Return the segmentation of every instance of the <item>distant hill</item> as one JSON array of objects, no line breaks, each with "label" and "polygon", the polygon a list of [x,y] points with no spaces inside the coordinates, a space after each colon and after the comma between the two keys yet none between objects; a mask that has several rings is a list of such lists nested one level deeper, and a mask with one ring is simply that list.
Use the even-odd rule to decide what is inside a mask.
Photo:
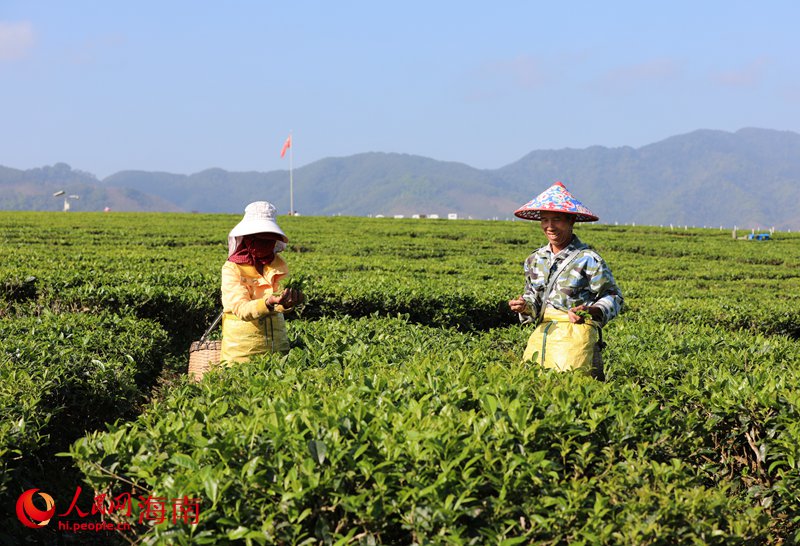
[{"label": "distant hill", "polygon": [[582,150],[536,151],[498,171],[508,189],[523,190],[522,180],[560,179],[604,221],[634,222],[651,225],[668,224],[761,226],[800,229],[800,215],[796,206],[800,201],[800,134],[758,129],[743,129],[734,133],[704,130],[670,138],[638,149],[594,147]]},{"label": "distant hill", "polygon": [[[437,214],[457,213],[461,217],[488,218],[511,218],[513,210],[559,179],[605,222],[754,227],[800,230],[800,135],[793,132],[749,128],[734,132],[700,130],[641,147],[535,150],[514,163],[495,170],[481,170],[462,164],[397,153],[366,153],[340,158],[327,158],[293,170],[295,208],[304,215]],[[51,196],[59,188],[82,196],[74,210],[142,210],[219,212],[240,213],[246,203],[263,198],[274,202],[285,214],[289,205],[289,172],[229,172],[218,168],[189,175],[125,170],[102,180],[62,164],[25,171],[0,166],[0,209],[60,210],[61,202]]]},{"label": "distant hill", "polygon": [[182,210],[180,206],[159,196],[147,193],[132,187],[115,187],[100,182],[91,174],[72,169],[68,164],[58,163],[54,165],[23,171],[0,166],[0,210],[63,210],[63,197],[53,197],[53,193],[64,190],[67,195],[78,195],[79,199],[70,201],[73,210],[94,211],[102,210],[106,207],[122,211],[159,211],[170,212]]}]

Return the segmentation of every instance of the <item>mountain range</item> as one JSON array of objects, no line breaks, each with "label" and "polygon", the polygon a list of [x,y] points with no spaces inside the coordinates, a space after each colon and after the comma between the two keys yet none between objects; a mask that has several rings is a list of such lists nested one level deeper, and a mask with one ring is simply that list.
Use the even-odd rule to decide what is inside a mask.
[{"label": "mountain range", "polygon": [[[295,169],[292,174],[295,210],[304,215],[428,215],[512,219],[514,210],[558,180],[606,223],[631,223],[651,225],[730,226],[800,230],[800,133],[765,129],[747,128],[732,132],[702,129],[637,148],[593,146],[583,149],[537,150],[506,166],[496,169],[476,169],[468,165],[405,154],[372,152],[337,158],[326,158]],[[272,200],[283,214],[289,210],[289,171],[229,172],[215,167],[190,175],[142,171],[121,171],[99,181],[94,175],[61,163],[24,171],[0,165],[0,210],[60,210],[64,203],[52,193],[62,190],[81,198],[71,201],[71,210],[152,211],[240,213],[249,201]]]}]

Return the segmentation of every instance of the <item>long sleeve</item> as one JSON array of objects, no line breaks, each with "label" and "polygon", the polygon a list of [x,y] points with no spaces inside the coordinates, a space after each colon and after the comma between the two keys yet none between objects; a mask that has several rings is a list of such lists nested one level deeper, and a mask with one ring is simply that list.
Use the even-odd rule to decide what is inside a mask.
[{"label": "long sleeve", "polygon": [[233,314],[238,318],[242,320],[255,320],[267,314],[268,311],[264,297],[254,299],[246,284],[242,282],[241,276],[236,265],[228,262],[222,267],[221,282],[221,289],[223,310]]},{"label": "long sleeve", "polygon": [[530,260],[526,260],[523,266],[525,279],[525,288],[522,297],[527,302],[527,307],[525,312],[520,314],[520,320],[523,324],[531,322],[537,317],[541,309],[543,288],[539,283],[535,285],[534,280],[538,278],[540,274],[534,263]]},{"label": "long sleeve", "polygon": [[603,314],[602,325],[606,324],[620,313],[623,305],[623,297],[621,292],[615,281],[610,269],[604,261],[601,259],[596,262],[596,267],[587,268],[587,273],[589,276],[589,290],[596,295],[596,299],[592,304],[602,310]]}]

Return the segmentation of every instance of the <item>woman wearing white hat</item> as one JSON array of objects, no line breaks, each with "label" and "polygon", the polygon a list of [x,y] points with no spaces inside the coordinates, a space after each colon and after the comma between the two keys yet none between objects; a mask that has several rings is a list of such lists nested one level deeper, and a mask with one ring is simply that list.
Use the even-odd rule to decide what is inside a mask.
[{"label": "woman wearing white hat", "polygon": [[243,218],[230,232],[228,238],[229,257],[222,268],[222,280],[221,284],[223,315],[221,361],[243,361],[254,355],[271,352],[288,353],[289,345],[282,311],[304,302],[304,296],[300,291],[293,289],[279,290],[280,279],[287,275],[288,269],[284,260],[278,255],[285,247],[288,239],[275,220],[276,209],[270,202],[258,201],[247,205]]}]

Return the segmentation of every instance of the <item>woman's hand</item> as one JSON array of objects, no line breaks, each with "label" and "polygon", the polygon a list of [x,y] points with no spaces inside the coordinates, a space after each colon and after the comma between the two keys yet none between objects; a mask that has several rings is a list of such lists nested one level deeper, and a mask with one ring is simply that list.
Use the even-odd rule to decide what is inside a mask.
[{"label": "woman's hand", "polygon": [[527,302],[520,295],[520,297],[508,301],[508,304],[511,311],[517,313],[526,314],[527,306]]},{"label": "woman's hand", "polygon": [[284,290],[281,296],[279,303],[285,307],[283,308],[292,308],[303,303],[305,299],[303,294],[299,289],[289,288]]},{"label": "woman's hand", "polygon": [[599,322],[602,318],[602,310],[595,306],[580,305],[569,309],[568,314],[570,322],[580,324],[585,323],[585,317],[581,315],[587,313],[591,316],[592,320]]},{"label": "woman's hand", "polygon": [[301,304],[306,300],[303,294],[300,290],[287,288],[279,295],[273,294],[267,300],[268,306],[273,306],[280,305],[285,309],[289,309]]}]

